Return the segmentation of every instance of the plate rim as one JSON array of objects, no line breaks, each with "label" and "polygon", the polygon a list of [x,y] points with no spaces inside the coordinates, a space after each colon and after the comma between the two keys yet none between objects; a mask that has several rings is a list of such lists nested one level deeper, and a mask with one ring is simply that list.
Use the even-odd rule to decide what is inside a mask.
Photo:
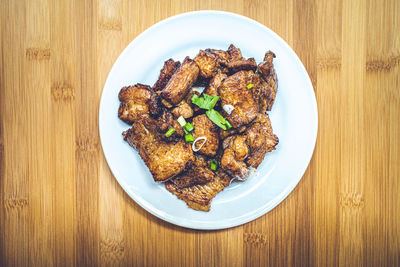
[{"label": "plate rim", "polygon": [[[174,15],[161,20],[147,28],[136,36],[123,50],[113,64],[108,74],[102,90],[99,105],[99,133],[102,150],[108,166],[114,177],[122,188],[130,197],[130,198],[142,208],[151,214],[164,221],[184,228],[198,230],[214,230],[225,229],[242,225],[252,221],[264,215],[273,209],[285,200],[287,196],[291,193],[303,177],[310,164],[313,155],[315,150],[318,132],[318,110],[314,86],[306,69],[299,57],[285,40],[265,25],[257,21],[243,15],[231,12],[218,10],[199,10],[195,11],[186,12]],[[135,193],[128,190],[123,185],[124,183],[114,174],[116,173],[110,165],[110,161],[103,148],[104,142],[101,127],[101,111],[105,101],[103,92],[110,79],[109,75],[114,69],[119,62],[136,42],[144,38],[153,29],[161,26],[169,21],[199,14],[219,14],[236,18],[262,28],[267,31],[283,45],[289,52],[291,57],[299,63],[300,70],[301,74],[312,89],[312,99],[311,103],[314,116],[313,121],[312,133],[313,141],[312,143],[313,147],[307,159],[308,164],[300,171],[301,175],[286,186],[284,190],[273,199],[272,204],[268,202],[252,212],[250,216],[240,219],[231,219],[214,222],[204,222],[200,225],[194,225],[186,220],[183,222],[165,215],[169,214],[159,214],[151,207],[147,207],[147,202]]]}]

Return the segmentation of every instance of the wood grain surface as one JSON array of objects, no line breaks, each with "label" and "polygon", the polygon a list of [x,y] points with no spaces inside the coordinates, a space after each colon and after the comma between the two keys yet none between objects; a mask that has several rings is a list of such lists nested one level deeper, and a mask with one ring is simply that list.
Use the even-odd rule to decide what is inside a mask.
[{"label": "wood grain surface", "polygon": [[[0,266],[280,266],[400,266],[400,1],[347,0],[273,1],[250,0],[156,1],[101,0],[97,1],[1,0],[0,149]],[[162,221],[146,212],[127,196],[111,174],[101,149],[98,130],[98,109],[101,92],[111,66],[126,45],[148,27],[165,18],[183,12],[203,9],[225,10],[245,15],[262,23],[277,33],[292,46],[306,67],[314,85],[319,111],[319,131],[314,155],[302,180],[288,198],[266,215],[242,226],[220,231],[196,231],[181,228]]]}]

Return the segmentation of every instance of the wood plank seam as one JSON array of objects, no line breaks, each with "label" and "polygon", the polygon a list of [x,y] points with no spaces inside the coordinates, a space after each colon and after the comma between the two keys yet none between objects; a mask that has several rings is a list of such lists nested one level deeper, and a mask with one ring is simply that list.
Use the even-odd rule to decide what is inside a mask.
[{"label": "wood plank seam", "polygon": [[97,140],[93,138],[89,137],[85,137],[81,138],[77,138],[76,141],[76,149],[77,151],[86,152],[98,152],[99,148],[99,144]]},{"label": "wood plank seam", "polygon": [[102,260],[105,262],[117,262],[121,260],[124,256],[125,248],[124,242],[117,240],[108,238],[106,239],[101,240],[100,245],[100,249]]},{"label": "wood plank seam", "polygon": [[27,206],[28,206],[28,199],[26,198],[9,198],[4,200],[4,206],[6,210],[6,212],[14,209],[18,210]]},{"label": "wood plank seam", "polygon": [[56,83],[51,86],[51,93],[52,99],[57,101],[60,100],[68,102],[69,101],[73,100],[75,97],[75,91],[73,87],[68,84],[64,82],[65,83]]},{"label": "wood plank seam", "polygon": [[379,71],[385,71],[387,72],[394,68],[394,67],[399,65],[400,61],[400,56],[393,56],[386,60],[371,60],[366,62],[366,69],[368,72]]},{"label": "wood plank seam", "polygon": [[261,233],[244,233],[243,235],[243,239],[244,243],[249,245],[257,247],[261,247],[266,246],[267,240],[267,238],[265,234]]},{"label": "wood plank seam", "polygon": [[99,24],[99,29],[102,30],[118,31],[122,31],[122,23],[120,21],[116,20],[104,20],[106,21],[101,21]]},{"label": "wood plank seam", "polygon": [[343,193],[340,195],[340,199],[339,202],[341,207],[345,208],[356,209],[360,209],[364,208],[365,201],[364,196],[360,193]]},{"label": "wood plank seam", "polygon": [[316,65],[317,69],[321,70],[324,69],[324,70],[331,69],[340,69],[341,67],[341,59],[339,58],[330,58],[326,59],[317,59]]},{"label": "wood plank seam", "polygon": [[50,58],[51,53],[49,48],[27,48],[26,51],[26,58],[29,60],[49,60]]}]

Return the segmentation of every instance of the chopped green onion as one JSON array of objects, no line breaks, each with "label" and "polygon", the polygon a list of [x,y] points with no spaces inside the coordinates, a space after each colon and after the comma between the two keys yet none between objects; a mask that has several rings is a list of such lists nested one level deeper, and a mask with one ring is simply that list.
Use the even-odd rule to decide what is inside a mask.
[{"label": "chopped green onion", "polygon": [[185,137],[185,141],[189,143],[193,143],[194,139],[193,135],[191,134],[186,134]]},{"label": "chopped green onion", "polygon": [[247,85],[247,89],[251,89],[254,85],[250,83],[250,84]]},{"label": "chopped green onion", "polygon": [[210,169],[214,171],[216,171],[218,166],[218,162],[216,160],[212,160],[210,163]]},{"label": "chopped green onion", "polygon": [[232,127],[231,123],[227,120],[226,119],[226,123],[227,129],[233,128]]},{"label": "chopped green onion", "polygon": [[204,109],[208,110],[213,108],[217,102],[219,98],[219,96],[211,96],[204,93],[203,92],[203,97],[200,97],[194,94],[191,99],[192,103],[203,109]]},{"label": "chopped green onion", "polygon": [[170,137],[176,130],[172,127],[170,128],[169,129],[165,134],[166,137]]},{"label": "chopped green onion", "polygon": [[183,116],[180,116],[177,120],[179,124],[180,124],[183,128],[186,123],[185,118],[184,120]]},{"label": "chopped green onion", "polygon": [[183,126],[184,130],[186,130],[188,132],[192,131],[194,128],[192,125],[193,124],[190,124],[189,122],[187,123]]},{"label": "chopped green onion", "polygon": [[206,111],[206,114],[211,121],[224,130],[228,130],[228,129],[232,128],[232,125],[217,111],[213,109],[211,109]]}]

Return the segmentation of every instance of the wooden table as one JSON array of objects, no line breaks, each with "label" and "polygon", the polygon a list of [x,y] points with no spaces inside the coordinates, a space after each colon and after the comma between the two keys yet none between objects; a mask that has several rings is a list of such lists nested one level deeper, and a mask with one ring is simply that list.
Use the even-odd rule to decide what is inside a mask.
[{"label": "wooden table", "polygon": [[[242,1],[238,0],[188,1],[122,1],[118,0],[82,1],[23,1],[1,0],[0,145],[0,266],[98,265],[163,266],[291,266],[295,265],[314,266],[400,266],[400,1],[339,1]],[[146,212],[127,196],[111,174],[101,149],[98,130],[98,109],[101,92],[111,66],[125,46],[141,32],[156,22],[175,14],[200,9],[215,9],[235,12],[259,21],[276,32],[292,46],[306,67],[314,85],[319,111],[319,131],[314,155],[304,177],[287,199],[266,215],[242,226],[220,231],[195,231],[181,228],[162,221]]]}]

